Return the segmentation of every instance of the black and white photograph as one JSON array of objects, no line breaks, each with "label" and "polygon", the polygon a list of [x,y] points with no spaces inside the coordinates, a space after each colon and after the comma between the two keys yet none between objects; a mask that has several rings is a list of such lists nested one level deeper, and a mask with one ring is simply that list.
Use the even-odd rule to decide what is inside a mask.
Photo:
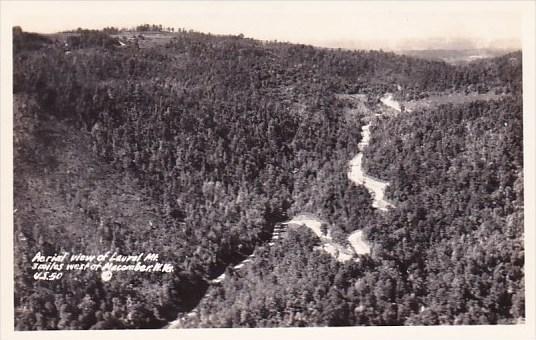
[{"label": "black and white photograph", "polygon": [[534,1],[421,2],[227,1],[180,2],[109,1],[3,2],[2,14],[2,334],[48,337],[53,335],[102,334],[96,330],[114,330],[117,336],[128,330],[161,330],[175,339],[185,330],[228,329],[302,329],[343,330],[350,338],[368,330],[399,332],[429,330],[433,339],[454,330],[487,331],[492,337],[518,333],[510,339],[529,339],[534,333],[534,233],[529,222],[528,153],[528,115],[534,115],[534,87],[526,72],[534,74]]}]

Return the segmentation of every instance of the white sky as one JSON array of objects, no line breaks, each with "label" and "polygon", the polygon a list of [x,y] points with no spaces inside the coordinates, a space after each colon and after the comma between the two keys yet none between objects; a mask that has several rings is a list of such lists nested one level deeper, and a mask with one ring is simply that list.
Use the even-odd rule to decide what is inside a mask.
[{"label": "white sky", "polygon": [[48,33],[80,27],[85,28],[101,28],[106,26],[129,27],[145,23],[184,28],[219,34],[235,34],[242,33],[246,36],[266,40],[288,41],[333,47],[381,48],[385,49],[470,47],[475,44],[480,47],[520,48],[522,13],[527,3],[491,1],[487,2],[449,1],[379,2],[353,1],[341,2],[307,1],[291,2],[267,1],[182,2],[166,1],[162,2],[126,1],[111,2],[107,1],[81,1],[63,2],[25,1],[25,2],[2,2],[2,11],[7,10],[14,25],[20,25],[26,31]]}]

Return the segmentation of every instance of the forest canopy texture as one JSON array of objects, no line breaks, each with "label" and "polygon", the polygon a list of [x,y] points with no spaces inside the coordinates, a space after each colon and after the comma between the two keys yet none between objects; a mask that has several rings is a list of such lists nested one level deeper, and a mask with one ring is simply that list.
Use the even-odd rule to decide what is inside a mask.
[{"label": "forest canopy texture", "polygon": [[[511,324],[524,319],[523,176],[521,52],[458,66],[379,51],[345,51],[180,30],[165,34],[167,42],[151,45],[143,35],[150,27],[125,40],[116,30],[85,30],[46,36],[14,29],[14,185],[15,314],[16,330],[159,328],[195,309],[197,313],[183,319],[181,327],[251,327],[476,324]],[[172,273],[116,273],[107,283],[95,272],[68,273],[55,281],[35,280],[30,260],[38,250],[48,255],[64,252],[94,254],[116,251],[124,255],[153,251],[176,268]],[[343,263],[317,248],[320,240],[306,228],[289,229],[278,243],[267,243],[275,226],[305,211],[327,222],[332,236],[343,244],[352,231],[362,230],[373,251]],[[383,114],[371,128],[371,142],[364,152],[364,168],[370,175],[390,182],[385,196],[395,207],[385,212],[373,209],[371,193],[348,180],[348,162],[356,155],[366,117],[374,113]],[[389,91],[401,102],[421,100],[431,96],[494,94],[493,99],[425,106],[395,115],[383,108],[379,99]],[[255,258],[239,272],[227,269],[255,251]],[[359,105],[340,99],[346,93],[367,95]],[[220,285],[211,285],[209,281],[224,272],[228,275]]]}]

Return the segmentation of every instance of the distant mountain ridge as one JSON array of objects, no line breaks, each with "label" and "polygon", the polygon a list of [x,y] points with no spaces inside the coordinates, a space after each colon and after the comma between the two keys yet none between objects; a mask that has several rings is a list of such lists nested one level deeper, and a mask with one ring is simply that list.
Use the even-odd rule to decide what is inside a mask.
[{"label": "distant mountain ridge", "polygon": [[515,49],[503,49],[481,48],[475,49],[434,49],[412,50],[404,50],[396,51],[397,54],[406,55],[431,60],[439,60],[444,61],[450,64],[457,65],[465,64],[476,60],[497,57],[516,51]]}]

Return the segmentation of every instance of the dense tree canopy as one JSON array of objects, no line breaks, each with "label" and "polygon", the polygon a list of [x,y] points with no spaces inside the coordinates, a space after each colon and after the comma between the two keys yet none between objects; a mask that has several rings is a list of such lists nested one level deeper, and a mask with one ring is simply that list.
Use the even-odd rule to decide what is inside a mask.
[{"label": "dense tree canopy", "polygon": [[[517,53],[463,67],[376,51],[350,51],[319,49],[311,46],[261,42],[239,36],[216,36],[180,30],[167,45],[147,48],[119,47],[109,31],[80,31],[69,36],[69,53],[59,41],[14,30],[15,154],[15,205],[21,213],[15,215],[15,300],[17,329],[70,329],[155,328],[194,308],[205,293],[196,317],[185,320],[184,327],[242,327],[508,323],[524,316],[521,67]],[[400,86],[398,98],[420,98],[431,93],[492,90],[509,95],[498,101],[445,106],[377,120],[365,158],[367,172],[391,182],[387,195],[398,207],[384,214],[371,208],[371,196],[364,187],[354,185],[347,179],[347,162],[357,153],[364,113],[348,114],[349,106],[336,95],[343,93],[367,94],[366,112],[378,110],[378,98]],[[29,258],[37,248],[51,254],[63,251],[101,253],[114,248],[125,254],[154,250],[177,267],[174,273],[144,276],[122,273],[105,283],[92,271],[51,282],[34,281]],[[359,262],[340,263],[314,249],[318,241],[304,229],[290,230],[285,238],[271,247],[266,244],[274,225],[303,211],[313,212],[329,222],[333,235],[342,241],[351,231],[363,229],[373,245],[373,256],[362,256]],[[230,273],[222,286],[207,289],[207,280],[221,274],[229,264],[238,262],[255,249],[257,256],[242,272]]]}]

